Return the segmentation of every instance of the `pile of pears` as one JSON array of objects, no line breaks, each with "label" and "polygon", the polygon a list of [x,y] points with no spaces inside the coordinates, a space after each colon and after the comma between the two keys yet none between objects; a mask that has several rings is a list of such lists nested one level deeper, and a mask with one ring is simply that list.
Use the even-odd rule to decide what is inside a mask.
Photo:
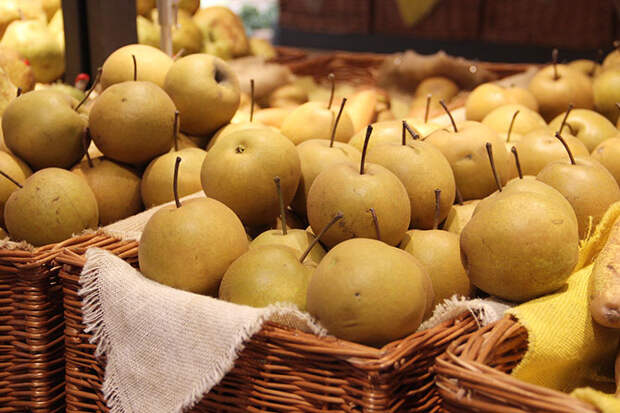
[{"label": "pile of pears", "polygon": [[[446,78],[427,79],[413,92],[411,117],[396,120],[386,92],[375,88],[358,89],[348,98],[336,93],[336,79],[331,75],[326,94],[311,99],[298,84],[279,89],[261,101],[241,93],[238,78],[223,59],[202,52],[173,59],[154,47],[140,44],[122,47],[109,56],[81,101],[57,90],[13,91],[1,118],[6,151],[0,153],[0,204],[4,226],[12,239],[43,245],[64,240],[80,231],[121,220],[149,207],[170,203],[156,211],[145,226],[139,246],[139,268],[146,277],[169,286],[248,306],[291,305],[310,313],[335,337],[377,347],[415,332],[441,302],[456,295],[466,297],[484,294],[519,303],[562,289],[576,264],[579,242],[589,236],[609,206],[620,200],[620,136],[618,132],[618,106],[611,112],[606,106],[615,91],[612,73],[620,67],[619,51],[614,51],[590,73],[583,64],[561,65],[557,61],[539,71],[527,88],[483,84],[472,91],[465,102],[465,120],[456,121],[446,103],[462,92]],[[441,110],[450,123],[438,123],[430,118]],[[205,197],[188,200],[183,196],[203,191]],[[595,87],[600,82],[610,82],[607,87]]]}]

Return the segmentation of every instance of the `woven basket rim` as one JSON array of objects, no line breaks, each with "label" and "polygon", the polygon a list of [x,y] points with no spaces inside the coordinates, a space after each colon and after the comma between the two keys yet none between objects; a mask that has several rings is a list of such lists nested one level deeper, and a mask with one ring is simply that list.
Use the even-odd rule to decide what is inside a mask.
[{"label": "woven basket rim", "polygon": [[[441,334],[448,326],[453,324],[455,320],[447,320],[432,328],[413,333],[405,337],[391,342],[380,348],[372,347],[329,336],[322,337],[284,326],[271,322],[265,324],[271,331],[275,335],[317,352],[324,352],[345,358],[351,363],[361,368],[374,371],[386,369],[397,360],[414,349],[422,343],[430,341],[438,341],[447,339]],[[89,242],[95,244],[117,244],[121,250],[130,252],[138,247],[139,243],[135,241],[122,241],[99,230],[97,233],[84,236],[78,241],[67,244],[54,258],[54,262],[60,265],[67,265],[77,267],[82,267],[86,264],[85,251],[90,247]],[[463,325],[464,330],[469,323],[477,323],[474,316],[468,310],[456,318],[460,321],[468,321]],[[111,251],[115,253],[119,251]]]}]

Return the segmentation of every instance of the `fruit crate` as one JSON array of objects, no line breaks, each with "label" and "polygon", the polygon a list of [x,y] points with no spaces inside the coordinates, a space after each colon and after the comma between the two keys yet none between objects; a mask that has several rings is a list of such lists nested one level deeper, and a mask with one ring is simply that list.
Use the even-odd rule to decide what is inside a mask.
[{"label": "fruit crate", "polygon": [[[470,335],[478,329],[478,323],[469,311],[432,328],[393,342],[381,348],[373,348],[330,337],[320,337],[269,322],[247,342],[233,368],[216,387],[206,394],[192,412],[240,412],[253,411],[286,412],[290,411],[313,412],[421,412],[438,411],[440,400],[431,370],[436,356],[440,355],[454,339]],[[96,245],[117,255],[132,265],[137,266],[138,242],[120,240],[102,234],[76,248],[67,249],[54,260],[59,264],[64,293],[66,361],[66,394],[67,412],[109,412],[101,393],[106,360],[95,358],[96,345],[90,343],[91,335],[86,332],[82,317],[79,277],[85,262],[84,253],[88,247]]]},{"label": "fruit crate", "polygon": [[[334,73],[337,80],[362,85],[376,85],[379,69],[383,62],[393,55],[387,54],[346,52],[342,51],[324,52],[308,51],[290,47],[277,47],[278,56],[271,61],[282,64],[289,67],[294,74],[302,76],[312,76],[318,81],[325,81],[330,73]],[[475,62],[477,66],[491,71],[497,74],[499,79],[525,72],[533,64],[521,63],[483,62]]]},{"label": "fruit crate", "polygon": [[524,326],[509,315],[500,320],[480,329],[469,337],[461,337],[451,343],[445,352],[437,358],[434,370],[436,377],[436,385],[443,401],[442,412],[449,413],[489,413],[502,412],[525,413],[529,412],[550,413],[563,413],[567,412],[594,413],[600,412],[597,408],[568,394],[527,383],[508,375],[523,358],[528,348],[528,333]]},{"label": "fruit crate", "polygon": [[24,244],[6,243],[0,250],[0,412],[60,412],[65,410],[64,397],[65,370],[64,359],[64,318],[62,312],[62,287],[58,276],[59,268],[53,260],[66,248],[78,247],[82,242],[92,241],[93,235],[72,238],[61,243],[35,248],[30,248]]}]

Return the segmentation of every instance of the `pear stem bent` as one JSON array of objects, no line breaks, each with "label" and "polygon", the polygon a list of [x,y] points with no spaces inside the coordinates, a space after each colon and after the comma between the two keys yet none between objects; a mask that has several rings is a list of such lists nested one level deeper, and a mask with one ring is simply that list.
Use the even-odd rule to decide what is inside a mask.
[{"label": "pear stem bent", "polygon": [[507,133],[507,137],[506,141],[510,143],[510,139],[512,131],[516,118],[520,112],[520,110],[518,110],[513,114]]},{"label": "pear stem bent", "polygon": [[420,137],[408,124],[406,121],[403,121],[403,125],[407,131],[408,131],[411,136],[413,140],[418,140]]},{"label": "pear stem bent", "polygon": [[81,106],[86,102],[98,84],[101,78],[102,72],[102,67],[99,67],[92,85],[86,93],[82,100],[81,100],[75,108],[75,111],[78,111]]},{"label": "pear stem bent", "polygon": [[439,102],[442,107],[449,117],[454,130],[454,132],[458,132],[458,130],[454,119],[451,113],[447,107],[447,106],[443,100],[440,100]]},{"label": "pear stem bent", "polygon": [[441,191],[440,189],[436,189],[434,190],[435,200],[434,213],[433,226],[433,230],[437,229],[439,225],[440,207],[440,203]]},{"label": "pear stem bent", "polygon": [[287,229],[285,209],[281,188],[281,180],[279,176],[274,176],[273,180],[275,184],[279,203],[280,216],[282,228],[282,234],[287,236]]},{"label": "pear stem bent", "polygon": [[360,175],[364,175],[365,160],[368,146],[371,134],[373,129],[371,125],[367,126],[366,136],[364,142],[361,159],[360,168]]},{"label": "pear stem bent", "polygon": [[515,161],[515,163],[519,178],[523,180],[523,176],[519,158],[517,150],[518,149],[514,146],[512,146],[511,151],[514,157]]},{"label": "pear stem bent", "polygon": [[23,188],[23,187],[20,183],[10,176],[3,171],[0,170],[0,175],[1,175],[7,179],[19,188]]},{"label": "pear stem bent", "polygon": [[316,246],[320,239],[329,229],[333,225],[344,216],[342,212],[338,212],[331,220],[331,221],[327,223],[315,237],[300,257],[299,259],[300,263],[304,263],[303,262],[309,254],[312,249]]},{"label": "pear stem bent", "polygon": [[488,141],[485,146],[486,146],[486,149],[491,167],[495,182],[499,192],[503,191],[502,190],[502,187],[500,178],[494,162],[492,144]]},{"label": "pear stem bent", "polygon": [[330,147],[333,147],[337,127],[345,105],[347,100],[346,98],[343,98],[340,107],[339,111],[334,122],[334,123],[331,134],[330,141]]},{"label": "pear stem bent", "polygon": [[558,140],[559,139],[562,144],[567,152],[571,163],[572,165],[576,165],[576,163],[573,155],[568,145],[565,140],[560,134],[561,133],[557,132],[556,131],[555,136]]},{"label": "pear stem bent", "polygon": [[[572,105],[574,104],[569,104],[561,123],[560,126],[559,130],[557,132],[561,134],[562,133],[564,128],[567,124],[567,119],[574,106]],[[569,125],[568,125],[569,127],[571,126]],[[572,133],[572,128],[571,131]]]},{"label": "pear stem bent", "polygon": [[175,203],[177,208],[180,208],[182,205],[179,198],[178,189],[178,179],[179,167],[182,160],[181,157],[177,156],[175,162],[174,168],[173,183],[173,191]]}]

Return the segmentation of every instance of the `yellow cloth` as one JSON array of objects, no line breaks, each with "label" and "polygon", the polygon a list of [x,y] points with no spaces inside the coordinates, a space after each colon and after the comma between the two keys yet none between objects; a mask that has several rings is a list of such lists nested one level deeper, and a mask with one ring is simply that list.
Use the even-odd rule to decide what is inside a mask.
[{"label": "yellow cloth", "polygon": [[581,400],[589,403],[598,408],[603,413],[616,413],[620,412],[620,399],[616,398],[613,394],[607,394],[588,387],[574,390],[571,395]]},{"label": "yellow cloth", "polygon": [[[512,375],[517,378],[534,384],[568,392],[583,386],[590,386],[609,392],[614,391],[613,372],[614,363],[619,340],[619,331],[599,326],[593,322],[589,309],[588,294],[589,279],[592,269],[592,263],[606,242],[612,225],[620,215],[620,203],[615,203],[608,211],[592,235],[582,243],[577,267],[578,271],[571,275],[565,287],[558,292],[521,304],[508,311],[527,329],[529,342],[528,351],[521,362],[513,371]],[[591,389],[581,389],[574,394],[588,401],[600,400],[601,406],[608,406],[613,402],[613,409],[604,411],[620,412],[620,400],[613,400],[606,395]]]},{"label": "yellow cloth", "polygon": [[439,0],[397,0],[399,11],[402,19],[405,24],[410,27],[414,25],[429,13],[438,1]]}]

